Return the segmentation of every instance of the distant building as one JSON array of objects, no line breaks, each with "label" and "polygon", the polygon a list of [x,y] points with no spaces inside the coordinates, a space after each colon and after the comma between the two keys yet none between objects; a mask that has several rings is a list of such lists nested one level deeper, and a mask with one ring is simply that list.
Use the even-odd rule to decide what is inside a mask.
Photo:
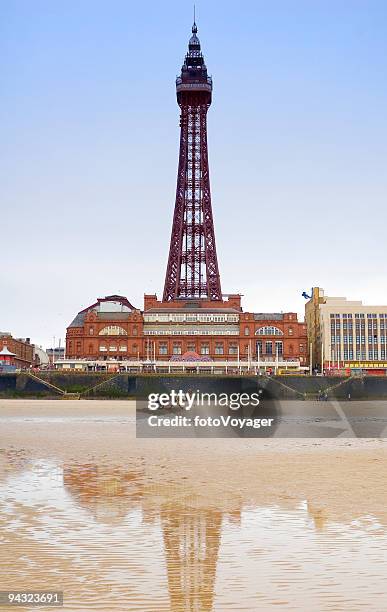
[{"label": "distant building", "polygon": [[34,351],[33,346],[30,342],[30,338],[23,339],[19,338],[15,338],[8,332],[0,332],[0,351],[4,348],[8,349],[9,352],[14,354],[14,365],[18,368],[29,368],[33,364],[34,358]]},{"label": "distant building", "polygon": [[241,295],[229,295],[227,301],[185,300],[166,302],[158,301],[155,294],[144,296],[144,310],[140,311],[132,306],[126,297],[114,295],[101,298],[78,314],[67,329],[66,346],[66,359],[81,359],[100,361],[115,360],[119,361],[150,360],[163,361],[192,359],[196,355],[198,361],[211,360],[215,362],[226,361],[259,361],[263,367],[271,368],[274,362],[294,364],[303,367],[307,367],[307,340],[306,323],[298,321],[296,313],[244,313],[241,309]]},{"label": "distant building", "polygon": [[43,348],[36,345],[34,345],[34,366],[39,367],[43,367],[48,366],[50,361],[47,352],[42,349]]},{"label": "distant building", "polygon": [[52,364],[59,360],[63,360],[63,359],[65,355],[65,348],[63,347],[56,347],[54,348],[47,348],[45,352],[46,355],[48,359],[46,364]]},{"label": "distant building", "polygon": [[15,359],[16,355],[14,353],[10,352],[7,346],[3,346],[2,350],[0,350],[0,373],[5,372],[12,372],[16,371]]},{"label": "distant building", "polygon": [[108,356],[112,356],[116,359],[131,358],[139,358],[143,353],[143,319],[140,311],[132,306],[124,296],[112,295],[104,298],[100,298],[94,303],[78,313],[67,329],[66,342],[66,358],[81,358],[106,360]]},{"label": "distant building", "polygon": [[327,297],[321,288],[315,287],[312,294],[312,298],[306,303],[305,312],[308,334],[308,346],[311,346],[313,367],[327,369],[341,369],[365,371],[372,373],[380,373],[387,370],[387,305],[378,306],[366,305],[359,301],[350,301],[343,297]]}]

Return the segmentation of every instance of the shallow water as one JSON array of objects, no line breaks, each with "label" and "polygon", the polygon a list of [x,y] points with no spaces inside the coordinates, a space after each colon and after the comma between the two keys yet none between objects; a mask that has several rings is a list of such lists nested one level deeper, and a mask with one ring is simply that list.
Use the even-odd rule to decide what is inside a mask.
[{"label": "shallow water", "polygon": [[[95,452],[85,461],[70,459],[59,452],[47,458],[16,447],[2,451],[2,470],[0,476],[0,530],[1,536],[0,589],[64,590],[65,610],[88,611],[207,612],[276,610],[379,611],[387,609],[387,540],[386,525],[370,512],[346,521],[333,520],[326,509],[304,498],[302,494],[290,497],[274,490],[269,501],[253,502],[247,488],[218,486],[214,496],[210,454],[207,478],[179,473],[172,463],[160,457],[150,462],[139,456],[137,460],[117,461]],[[71,435],[64,442],[71,445]]]}]

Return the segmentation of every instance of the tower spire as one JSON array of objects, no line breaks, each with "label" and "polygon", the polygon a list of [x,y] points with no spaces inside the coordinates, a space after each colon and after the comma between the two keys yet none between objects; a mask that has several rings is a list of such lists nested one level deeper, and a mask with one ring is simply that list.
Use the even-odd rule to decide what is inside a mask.
[{"label": "tower spire", "polygon": [[176,79],[177,102],[181,110],[180,121],[181,130],[180,139],[180,149],[176,196],[169,255],[164,288],[163,301],[197,298],[220,301],[222,297],[216,250],[211,200],[207,143],[207,112],[212,100],[212,79],[208,75],[197,33],[197,28],[194,15],[194,22],[186,56],[181,71],[181,76]]}]

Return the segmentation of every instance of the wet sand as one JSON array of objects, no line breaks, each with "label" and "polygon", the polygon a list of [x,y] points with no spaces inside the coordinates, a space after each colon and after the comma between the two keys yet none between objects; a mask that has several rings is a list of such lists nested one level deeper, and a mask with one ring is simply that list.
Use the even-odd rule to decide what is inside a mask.
[{"label": "wet sand", "polygon": [[59,581],[65,592],[65,609],[81,611],[92,610],[202,611],[251,610],[387,610],[387,588],[385,584],[387,537],[387,440],[357,439],[135,439],[134,403],[125,401],[0,400],[0,523],[4,553],[0,562],[0,588],[54,588]]}]

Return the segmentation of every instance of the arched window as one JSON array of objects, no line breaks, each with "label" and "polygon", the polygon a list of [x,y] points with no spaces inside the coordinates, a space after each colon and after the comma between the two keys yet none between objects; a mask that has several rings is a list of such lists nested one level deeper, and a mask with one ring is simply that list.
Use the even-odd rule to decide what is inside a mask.
[{"label": "arched window", "polygon": [[115,326],[111,325],[112,326],[107,326],[102,329],[99,333],[99,335],[113,336],[126,335],[127,335],[127,331],[123,328],[119,326]]},{"label": "arched window", "polygon": [[282,336],[283,332],[278,328],[273,326],[263,326],[256,331],[256,335],[273,336]]},{"label": "arched window", "polygon": [[244,329],[244,332],[245,336],[248,336],[250,332],[249,328],[247,325]]}]

